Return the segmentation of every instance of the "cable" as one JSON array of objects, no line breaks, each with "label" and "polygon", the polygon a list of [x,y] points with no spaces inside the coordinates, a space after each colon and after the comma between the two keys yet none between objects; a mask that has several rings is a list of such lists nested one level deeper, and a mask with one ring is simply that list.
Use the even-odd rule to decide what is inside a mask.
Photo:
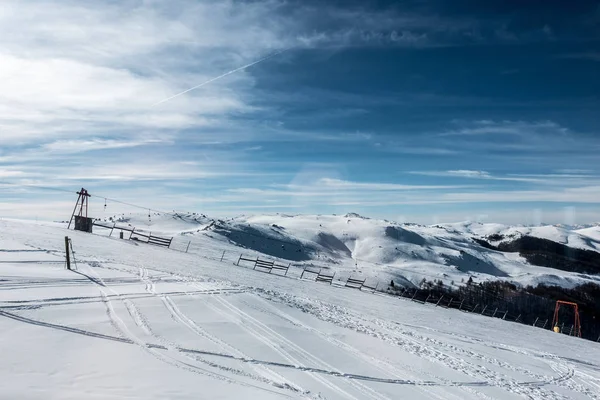
[{"label": "cable", "polygon": [[125,205],[145,210],[149,210],[155,212],[163,214],[171,215],[175,215],[179,213],[175,212],[167,212],[143,206],[130,203],[110,198],[103,195],[96,194],[90,193],[91,196],[95,197],[104,198],[106,204],[106,201],[110,201],[116,203]]}]

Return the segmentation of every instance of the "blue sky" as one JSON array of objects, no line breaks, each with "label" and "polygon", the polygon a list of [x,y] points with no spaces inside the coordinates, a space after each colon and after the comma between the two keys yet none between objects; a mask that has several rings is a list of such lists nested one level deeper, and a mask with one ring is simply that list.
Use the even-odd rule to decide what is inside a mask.
[{"label": "blue sky", "polygon": [[[251,2],[155,1],[5,1],[0,14],[0,216],[50,219],[67,218],[76,197],[59,189],[87,188],[92,194],[92,214],[99,217],[134,210],[109,201],[105,212],[103,196],[162,210],[187,210],[218,216],[260,213],[358,213],[368,216],[423,223],[475,220],[511,223],[586,223],[600,220],[600,1],[398,1],[329,2],[260,0]],[[164,102],[158,102],[239,67],[280,51],[273,57]]]}]

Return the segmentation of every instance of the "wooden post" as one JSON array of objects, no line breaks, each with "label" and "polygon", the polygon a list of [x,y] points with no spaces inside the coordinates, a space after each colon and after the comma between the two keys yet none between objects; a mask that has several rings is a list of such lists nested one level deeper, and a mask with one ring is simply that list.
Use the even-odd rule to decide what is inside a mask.
[{"label": "wooden post", "polygon": [[487,304],[483,309],[481,313],[482,316],[487,308]]},{"label": "wooden post", "polygon": [[436,308],[438,306],[441,301],[444,297],[443,295],[442,295],[436,304]]},{"label": "wooden post", "polygon": [[452,304],[453,300],[453,298],[451,298],[447,306],[447,308],[450,308]]},{"label": "wooden post", "polygon": [[302,271],[300,279],[302,279],[305,271],[306,270],[306,266],[303,270],[303,273]]},{"label": "wooden post", "polygon": [[538,316],[533,324],[533,326],[537,326],[536,325],[538,321],[539,317]]},{"label": "wooden post", "polygon": [[225,254],[225,250],[224,249],[222,256],[220,260],[222,263]]},{"label": "wooden post", "polygon": [[415,292],[411,299],[411,301],[414,300],[414,299],[418,292],[418,290],[419,289],[415,290]]},{"label": "wooden post", "polygon": [[431,295],[429,294],[426,299],[425,302],[426,303],[427,303]]},{"label": "wooden post", "polygon": [[548,318],[544,323],[543,327],[541,328],[544,329],[545,329],[546,325],[548,321]]},{"label": "wooden post", "polygon": [[479,305],[480,304],[476,304],[476,305],[472,310],[471,312],[475,312],[475,311]]},{"label": "wooden post", "polygon": [[191,242],[192,241],[189,241],[187,247],[186,246],[186,251],[185,252],[187,253],[189,249]]},{"label": "wooden post", "polygon": [[408,290],[408,288],[404,288],[404,289],[400,295],[400,297],[404,297],[404,293]]},{"label": "wooden post", "polygon": [[113,228],[112,226],[111,230],[109,234],[109,236],[110,238],[112,234],[115,226],[117,224],[113,223]]},{"label": "wooden post", "polygon": [[335,271],[331,279],[330,284],[331,286],[333,281],[333,280],[335,276]]},{"label": "wooden post", "polygon": [[505,320],[508,312],[508,309],[504,314],[503,318],[501,319]]},{"label": "wooden post", "polygon": [[70,259],[69,243],[69,239],[68,236],[65,236],[65,243],[66,261],[66,266],[68,270],[71,270]]},{"label": "wooden post", "polygon": [[462,307],[464,302],[464,298],[463,298],[459,306],[459,310],[462,310]]},{"label": "wooden post", "polygon": [[131,232],[130,235],[129,239],[130,241],[135,230],[135,227],[134,227]]},{"label": "wooden post", "polygon": [[497,307],[494,312],[492,316],[492,317],[496,317],[495,316],[498,310],[498,307]]},{"label": "wooden post", "polygon": [[236,264],[238,267],[239,265],[239,263],[241,259],[243,254],[240,254],[240,256]]},{"label": "wooden post", "polygon": [[573,324],[570,330],[569,335],[570,336],[571,336],[573,331],[573,326],[574,328]]},{"label": "wooden post", "polygon": [[515,322],[519,322],[519,320],[521,316],[521,314],[519,314],[517,318],[516,317]]}]

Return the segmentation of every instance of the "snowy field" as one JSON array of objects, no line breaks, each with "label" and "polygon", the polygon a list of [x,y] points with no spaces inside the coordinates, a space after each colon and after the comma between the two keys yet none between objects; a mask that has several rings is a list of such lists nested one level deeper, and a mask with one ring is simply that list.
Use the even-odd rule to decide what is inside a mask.
[{"label": "snowy field", "polygon": [[[0,399],[286,399],[600,399],[600,344],[505,321],[414,303],[398,298],[291,278],[279,277],[201,257],[139,243],[66,230],[60,225],[2,220],[0,230]],[[78,270],[64,270],[64,235],[72,238]]]}]

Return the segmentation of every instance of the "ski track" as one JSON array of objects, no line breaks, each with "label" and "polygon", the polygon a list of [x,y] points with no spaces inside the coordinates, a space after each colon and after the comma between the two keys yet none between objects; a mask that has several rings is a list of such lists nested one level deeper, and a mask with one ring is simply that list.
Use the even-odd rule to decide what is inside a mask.
[{"label": "ski track", "polygon": [[[476,343],[494,349],[501,349],[513,352],[518,354],[540,359],[551,367],[555,371],[559,373],[559,377],[548,377],[532,374],[527,370],[516,367],[520,372],[524,372],[537,379],[547,379],[549,383],[556,383],[573,391],[587,396],[595,400],[600,398],[596,393],[591,391],[583,385],[577,383],[572,380],[575,374],[575,370],[565,361],[559,357],[546,352],[534,351],[504,344],[487,341],[465,335],[443,331],[432,328],[419,326],[415,327],[424,329],[435,332],[443,333],[450,336],[465,339],[469,342]],[[577,370],[577,374],[585,374]],[[600,386],[596,385],[599,390]],[[590,384],[595,385],[591,381]],[[395,322],[393,323],[401,325]]]},{"label": "ski track", "polygon": [[[407,373],[406,370],[410,369],[408,365],[402,365],[403,370],[383,360],[377,359],[366,354],[352,346],[341,341],[317,329],[305,324],[286,313],[275,308],[272,304],[261,297],[256,297],[271,310],[267,310],[245,302],[247,306],[252,307],[262,312],[268,313],[279,317],[295,326],[300,327],[308,331],[317,335],[337,347],[352,354],[356,357],[367,363],[385,374],[389,374],[399,379],[416,379],[416,375]],[[447,400],[449,395],[454,398],[459,399],[456,395],[446,392],[444,398],[433,391],[427,389],[421,385],[415,385],[417,390],[431,398],[442,400]]]},{"label": "ski track", "polygon": [[[228,350],[234,354],[239,354],[240,358],[248,358],[242,352],[220,340],[207,332],[201,328],[181,312],[170,297],[165,295],[160,295],[156,293],[156,285],[152,281],[149,273],[147,269],[143,267],[139,267],[139,277],[146,285],[146,291],[159,298],[165,307],[169,312],[173,320],[189,329],[198,335],[207,339]],[[308,393],[300,387],[288,381],[280,375],[270,370],[265,366],[251,366],[255,370],[260,368],[264,371],[268,371],[268,376],[259,377],[239,370],[223,366],[219,364],[209,361],[195,355],[193,358],[210,366],[241,375],[267,383],[280,388],[286,388],[298,393]],[[174,349],[178,349],[177,345],[170,343],[170,346]],[[277,378],[281,382],[276,382]]]},{"label": "ski track", "polygon": [[[284,303],[309,313],[324,321],[384,340],[395,345],[412,354],[474,378],[482,378],[491,386],[500,388],[508,392],[532,399],[566,400],[565,396],[542,387],[551,383],[594,400],[599,400],[600,380],[573,368],[568,362],[551,354],[541,352],[533,353],[522,348],[496,343],[491,343],[464,335],[447,333],[452,336],[493,348],[500,348],[540,359],[551,367],[559,376],[541,375],[486,355],[406,329],[399,323],[353,316],[343,308],[262,289],[254,289],[254,295],[269,307],[271,311],[251,306],[259,311],[271,313],[294,325],[318,336],[380,370],[397,378],[406,378],[408,369],[417,374],[430,376],[450,386],[456,386],[481,398],[490,398],[485,394],[474,389],[407,366],[401,370],[385,361],[368,356],[359,350],[299,321],[284,312],[273,307],[264,297],[271,301],[273,297]],[[149,295],[158,297],[175,321],[200,336],[231,352],[235,358],[248,360],[244,353],[210,334],[196,324],[180,310],[170,296],[206,294],[214,301],[205,303],[209,308],[231,321],[301,370],[305,368],[307,374],[324,386],[347,398],[357,399],[324,376],[311,372],[310,368],[299,360],[305,360],[344,376],[342,372],[272,329],[225,299],[215,294],[248,292],[250,289],[209,288],[196,279],[162,271],[169,277],[151,276],[147,268],[139,267],[134,270],[103,266],[97,261],[91,261],[88,266],[97,281],[90,279],[98,287],[111,324],[121,336],[130,340],[159,360],[173,366],[232,383],[244,385],[248,384],[179,360],[150,347],[132,332],[114,309],[111,299],[118,299],[125,307],[134,323],[147,335],[165,341],[153,333],[146,319],[133,302],[134,295],[118,293],[106,284],[120,285],[134,283],[128,279],[118,278],[102,278],[95,273],[94,267],[112,269],[134,275],[145,284],[145,290]],[[310,393],[264,365],[255,367],[260,376],[220,365],[196,356],[181,353],[178,345],[170,343],[169,350],[177,351],[186,357],[213,367],[306,395]],[[182,282],[200,289],[196,291],[184,291],[172,293],[156,293],[156,282]],[[391,399],[368,386],[352,379],[347,379],[350,385],[363,395],[375,399]],[[531,382],[519,382],[482,364],[487,364],[532,378]],[[85,299],[71,298],[67,299],[48,299],[32,305],[19,305],[25,308],[35,308],[44,304],[76,302]],[[14,289],[49,284],[41,280],[21,281],[13,280]],[[426,395],[440,400],[448,395],[457,396],[446,392],[443,397],[424,387],[416,387]],[[74,285],[85,283],[84,279],[59,282],[58,278],[55,284]],[[423,328],[434,332],[438,330],[425,327]],[[249,385],[267,391],[264,387]]]},{"label": "ski track", "polygon": [[[399,335],[396,329],[384,321],[376,320],[370,321],[355,317],[340,307],[324,304],[320,302],[307,302],[293,296],[280,294],[274,291],[261,290],[266,294],[278,298],[282,302],[290,304],[318,317],[323,320],[347,327],[359,332],[379,338],[399,346],[410,353],[442,365],[448,368],[462,372],[471,377],[485,379],[489,384],[503,389],[509,392],[533,399],[543,399],[564,400],[568,398],[553,391],[546,390],[539,386],[555,383],[585,395],[589,396],[589,391],[580,389],[570,384],[565,384],[570,378],[569,372],[558,377],[545,377],[527,372],[529,376],[539,380],[539,382],[517,382],[484,366],[470,363],[463,359],[451,355],[430,346],[423,345],[417,339],[442,347],[446,350],[457,350],[462,356],[468,356],[500,366],[509,368],[514,371],[523,373],[525,370],[473,352],[461,349],[441,341],[423,337],[414,338],[414,333],[410,332]],[[373,323],[379,328],[387,332],[387,336],[367,325]],[[472,389],[465,387],[466,390]]]},{"label": "ski track", "polygon": [[[111,299],[107,297],[107,294],[104,288],[109,290],[124,303],[127,309],[130,314],[135,314],[132,318],[138,327],[141,323],[141,329],[149,333],[158,340],[161,339],[152,334],[151,330],[139,312],[135,307],[131,301],[128,307],[125,301],[120,299],[120,294],[107,286],[99,275],[97,275],[90,264],[88,268],[98,281],[97,285],[102,295],[105,299],[104,303],[111,323],[122,336],[126,337],[136,344],[146,352],[163,363],[198,374],[230,383],[254,388],[288,397],[285,393],[275,392],[263,387],[232,379],[230,377],[207,370],[196,365],[184,362],[166,354],[164,354],[152,348],[132,332],[114,309]],[[176,347],[168,350],[178,350]],[[188,358],[190,358],[187,354],[183,354]]]},{"label": "ski track", "polygon": [[[232,321],[242,329],[250,334],[280,355],[285,359],[301,368],[306,366],[290,353],[284,349],[284,345],[290,347],[302,358],[308,359],[327,366],[331,369],[337,371],[332,367],[279,334],[261,322],[252,317],[235,306],[226,300],[217,296],[210,297],[222,305],[222,309],[210,303],[206,304],[216,312]],[[338,393],[348,398],[359,400],[326,378],[311,372],[307,372],[311,377],[323,385]],[[362,384],[349,379],[348,382],[362,393],[370,397],[378,399],[388,399],[385,395],[378,393]],[[235,315],[246,319],[245,324],[241,324]],[[201,288],[200,284],[192,282],[191,285]],[[223,308],[229,310],[224,312]]]},{"label": "ski track", "polygon": [[[221,308],[212,304],[206,304],[213,310],[237,325],[241,330],[245,331],[270,348],[276,353],[286,360],[294,365],[298,368],[306,366],[282,348],[284,346],[274,344],[275,340],[271,340],[268,336],[260,333],[258,328],[252,321],[248,319],[245,324],[240,323],[236,315],[243,317],[242,313],[236,313],[235,308],[230,306],[229,302],[226,304],[217,299],[218,302],[225,308],[229,310],[229,313]],[[308,375],[324,386],[348,398],[357,399],[353,396],[352,396],[326,379],[312,372],[308,372]],[[253,325],[255,327],[250,327],[249,325]]]},{"label": "ski track", "polygon": [[[371,322],[393,335],[402,335],[404,340],[416,347],[418,351],[412,353],[444,365],[449,368],[457,369],[473,377],[482,377],[496,386],[513,393],[526,396],[533,399],[540,398],[558,400],[564,400],[566,397],[552,391],[545,390],[540,386],[553,383],[573,391],[587,396],[592,399],[597,400],[599,397],[586,387],[573,381],[574,371],[566,364],[567,373],[559,367],[552,369],[559,373],[559,377],[551,377],[535,374],[527,370],[469,350],[465,350],[454,345],[420,335],[401,329],[395,329],[384,321],[376,320],[372,321],[362,320],[366,322]],[[527,375],[540,382],[516,382],[500,373],[491,370],[481,365],[473,364],[444,352],[437,350],[422,351],[423,347],[421,342],[430,343],[447,351],[464,357],[468,357],[486,363]],[[217,300],[232,312],[242,316],[249,316],[230,303],[224,304],[221,299]],[[490,397],[469,387],[461,386],[460,388],[482,398]],[[512,350],[525,355],[531,354],[518,348],[510,348]],[[338,346],[358,356],[360,352],[356,353],[347,347]],[[332,367],[325,363],[320,362],[317,357],[314,361],[321,365]],[[249,334],[261,336],[259,332],[253,331]],[[448,384],[452,382],[433,376]],[[294,363],[295,358],[289,359],[289,354],[285,358]],[[395,371],[386,366],[386,372]],[[196,282],[191,282],[195,287],[200,285]],[[365,395],[365,389],[361,387],[360,391]],[[471,340],[473,339],[465,335],[465,339]],[[376,368],[378,363],[371,362]],[[426,393],[434,397],[439,397],[430,393]],[[329,339],[321,333],[322,338]],[[304,359],[312,357],[304,355]],[[273,349],[280,354],[279,349]],[[367,357],[361,357],[369,362]],[[399,377],[397,369],[395,376]],[[142,273],[146,277],[147,271]],[[217,308],[216,312],[223,312]],[[403,342],[396,341],[396,345]],[[184,281],[190,285],[190,281]],[[318,334],[318,330],[312,332]],[[417,371],[422,374],[425,371]],[[371,392],[370,395],[378,395]],[[370,392],[370,388],[366,390]]]},{"label": "ski track", "polygon": [[[461,385],[444,378],[435,375],[427,371],[403,364],[403,369],[410,371],[415,375],[412,376],[427,376],[448,386],[456,386],[460,390],[467,392],[483,399],[490,400],[490,397],[468,386],[461,386]],[[382,360],[376,360],[377,363],[383,364],[386,372],[395,371],[399,371],[397,368]],[[433,392],[429,392],[429,395],[446,400],[449,393],[454,398],[462,399],[462,397],[446,392],[443,398]],[[331,338],[334,343],[338,343],[347,350],[350,346],[334,338]],[[362,353],[358,350],[354,349],[357,353]],[[307,329],[311,329],[310,327],[306,327]],[[398,373],[403,374],[403,371]]]}]

